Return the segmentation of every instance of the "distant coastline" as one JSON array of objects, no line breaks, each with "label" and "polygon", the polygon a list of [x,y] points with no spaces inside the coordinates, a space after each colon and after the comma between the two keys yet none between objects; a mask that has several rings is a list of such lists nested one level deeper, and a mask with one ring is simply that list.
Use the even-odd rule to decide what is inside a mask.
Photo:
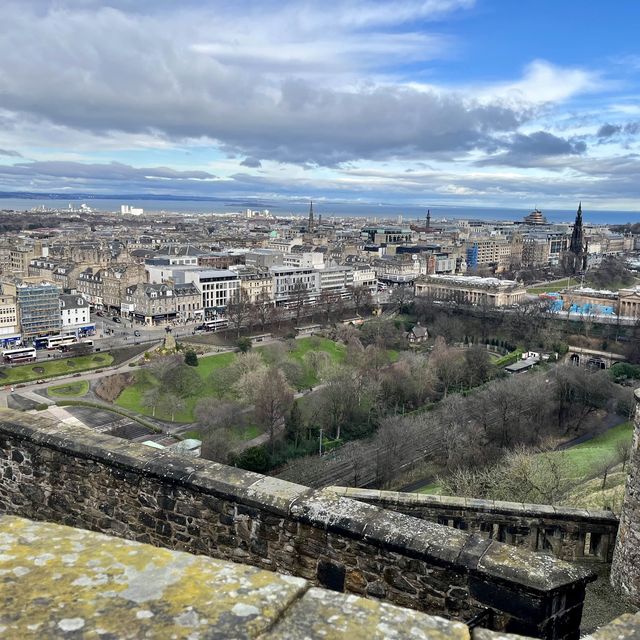
[{"label": "distant coastline", "polygon": [[[308,202],[302,198],[296,201],[274,201],[258,199],[226,198],[198,196],[179,196],[126,194],[102,195],[76,193],[64,194],[55,194],[0,192],[0,209],[22,211],[39,207],[63,209],[70,204],[77,208],[82,202],[99,211],[119,212],[121,203],[143,208],[146,212],[187,213],[202,214],[241,211],[247,208],[258,210],[269,209],[275,216],[305,215],[308,210]],[[418,206],[410,204],[337,202],[319,200],[314,202],[314,210],[328,219],[332,217],[362,217],[391,220],[402,216],[404,221],[422,219],[429,207],[434,221],[444,219],[471,219],[503,221],[521,221],[534,207],[527,209],[446,205],[447,204]],[[586,202],[583,206],[585,222],[593,224],[621,224],[640,222],[640,212],[620,211],[590,211]],[[575,215],[575,210],[546,209],[540,205],[547,220],[553,223],[572,223]]]}]

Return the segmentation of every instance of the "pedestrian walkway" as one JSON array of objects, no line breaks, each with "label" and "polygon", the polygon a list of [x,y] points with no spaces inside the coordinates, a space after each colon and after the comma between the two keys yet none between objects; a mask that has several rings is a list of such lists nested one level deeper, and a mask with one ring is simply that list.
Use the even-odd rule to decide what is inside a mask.
[{"label": "pedestrian walkway", "polygon": [[65,408],[55,405],[50,405],[45,412],[41,412],[41,415],[49,415],[58,422],[61,422],[70,426],[79,426],[87,428],[87,425],[71,414]]}]

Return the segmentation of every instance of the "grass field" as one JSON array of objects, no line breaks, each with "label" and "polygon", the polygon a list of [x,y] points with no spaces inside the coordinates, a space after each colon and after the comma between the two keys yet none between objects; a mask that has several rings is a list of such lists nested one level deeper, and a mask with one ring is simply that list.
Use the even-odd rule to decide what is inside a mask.
[{"label": "grass field", "polygon": [[586,478],[594,475],[603,461],[616,454],[619,442],[631,443],[633,432],[632,423],[623,423],[590,440],[560,452],[552,454],[561,456],[566,466],[566,476],[570,478]]},{"label": "grass field", "polygon": [[305,366],[304,356],[311,351],[321,351],[328,354],[334,364],[343,362],[346,354],[346,347],[342,345],[325,338],[311,337],[295,340],[296,348],[290,353],[290,357],[301,363],[306,370],[299,386],[299,390],[303,389],[307,389],[317,385],[319,381],[313,370]]},{"label": "grass field", "polygon": [[71,374],[109,366],[114,361],[110,353],[104,353],[46,361],[12,367],[0,367],[0,385],[14,384],[63,375]]},{"label": "grass field", "polygon": [[[174,422],[194,422],[194,408],[200,399],[219,395],[220,390],[215,388],[209,379],[214,370],[228,366],[238,356],[232,352],[225,353],[199,358],[199,363],[195,370],[205,383],[199,393],[191,397],[185,399],[185,408],[174,415]],[[142,405],[144,393],[157,384],[151,375],[144,375],[137,373],[137,382],[124,390],[116,400],[117,405],[143,415],[152,416],[152,410]],[[163,419],[170,419],[170,416],[161,415],[156,411],[156,417]]]},{"label": "grass field", "polygon": [[[247,425],[241,432],[233,432],[234,439],[239,442],[244,442],[258,437],[263,432],[255,425]],[[196,429],[192,429],[181,434],[183,438],[192,438],[202,440],[202,433]]]},{"label": "grass field", "polygon": [[[588,441],[569,448],[562,451],[552,452],[548,455],[556,457],[560,460],[567,479],[579,480],[583,479],[586,481],[596,475],[603,462],[609,459],[617,453],[618,444],[621,442],[630,444],[633,436],[633,425],[627,422],[619,425]],[[436,481],[417,490],[416,492],[434,495],[438,495],[442,493],[441,485]]]},{"label": "grass field", "polygon": [[[198,394],[185,399],[185,408],[174,414],[174,422],[191,422],[195,421],[194,410],[199,400],[206,397],[216,397],[222,394],[223,389],[216,388],[216,380],[210,376],[214,371],[228,366],[238,357],[236,353],[229,352],[199,358],[199,365],[195,370],[204,382],[203,388]],[[328,354],[333,362],[339,363],[344,360],[346,352],[344,345],[338,344],[328,339],[313,337],[299,339],[295,341],[295,348],[289,353],[289,357],[303,365],[305,372],[298,389],[304,389],[314,386],[319,382],[312,369],[306,366],[304,356],[311,351],[322,351]],[[142,405],[145,392],[158,383],[147,371],[137,373],[137,382],[123,391],[116,401],[117,405],[143,415],[152,416],[152,410]],[[255,349],[265,357],[269,351],[265,348]],[[161,415],[156,410],[156,417],[169,420],[171,415]],[[252,435],[248,431],[246,440],[255,437],[259,432]]]},{"label": "grass field", "polygon": [[569,286],[579,285],[580,281],[574,278],[564,278],[550,282],[540,286],[535,286],[527,289],[527,293],[534,294],[538,294],[552,292],[556,292]]},{"label": "grass field", "polygon": [[59,397],[65,398],[76,397],[81,397],[87,394],[89,390],[89,382],[85,380],[78,380],[69,383],[50,387],[46,390],[49,396],[54,398]]}]

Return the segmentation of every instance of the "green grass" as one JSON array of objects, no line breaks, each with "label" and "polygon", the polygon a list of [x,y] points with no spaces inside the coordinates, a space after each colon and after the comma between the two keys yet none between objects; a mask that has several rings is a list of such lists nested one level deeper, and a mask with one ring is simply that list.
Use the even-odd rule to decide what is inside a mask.
[{"label": "green grass", "polygon": [[[262,431],[255,425],[248,425],[241,431],[233,431],[234,440],[240,442],[251,440],[261,435]],[[191,429],[181,434],[181,438],[188,439],[190,438],[195,439],[202,440],[202,434],[200,430],[196,429]]]},{"label": "green grass", "polygon": [[340,344],[326,338],[312,337],[305,337],[295,341],[296,348],[291,353],[292,357],[302,362],[305,355],[311,351],[322,351],[328,354],[334,363],[339,363],[343,362],[346,354],[346,347]]},{"label": "green grass", "polygon": [[72,397],[80,397],[86,395],[89,390],[89,382],[85,380],[78,380],[66,384],[49,387],[47,390],[47,394],[51,397],[61,397],[65,398]]},{"label": "green grass", "polygon": [[527,288],[527,293],[532,294],[539,294],[552,292],[556,292],[569,286],[579,285],[580,281],[574,278],[563,278],[558,280],[550,282],[542,286]]},{"label": "green grass", "polygon": [[[597,474],[602,463],[614,456],[617,452],[618,443],[622,442],[630,444],[633,436],[633,425],[628,422],[619,425],[592,439],[564,450],[545,454],[559,458],[565,471],[565,477],[569,479],[582,479],[586,481]],[[439,495],[443,492],[440,483],[434,482],[420,488],[415,492],[435,495]]]},{"label": "green grass", "polygon": [[0,385],[15,384],[85,371],[106,367],[113,363],[113,357],[108,353],[104,353],[46,361],[17,366],[12,368],[8,367],[0,367]]},{"label": "green grass", "polygon": [[[220,390],[216,389],[209,378],[215,370],[228,366],[238,356],[233,352],[227,352],[210,356],[200,357],[198,366],[195,370],[204,382],[203,388],[195,395],[185,399],[185,408],[174,415],[174,421],[187,423],[195,421],[194,410],[199,400],[206,397],[216,396],[220,394]],[[144,393],[158,383],[149,372],[144,371],[136,374],[137,382],[124,390],[116,400],[117,405],[143,415],[152,416],[152,410],[142,405]],[[156,411],[156,418],[169,420],[171,416],[162,414]]]},{"label": "green grass", "polygon": [[[199,365],[195,370],[205,383],[198,394],[185,399],[185,408],[174,415],[174,422],[190,423],[195,421],[194,410],[199,400],[206,397],[220,397],[224,390],[216,386],[219,382],[210,376],[214,371],[228,366],[239,356],[231,351],[223,353],[199,358]],[[343,362],[346,356],[346,346],[325,338],[313,337],[304,337],[293,342],[293,350],[287,354],[289,358],[300,363],[303,368],[303,375],[298,385],[298,390],[308,389],[320,383],[312,367],[307,366],[305,355],[313,351],[321,351],[328,354],[332,362],[338,364]],[[136,372],[136,383],[124,390],[116,400],[117,405],[143,415],[152,416],[152,409],[142,406],[144,393],[159,383],[147,369]],[[254,431],[249,428],[241,439],[250,439],[259,435],[260,431],[253,427]],[[268,362],[268,347],[259,347],[255,349]],[[389,354],[392,361],[396,361],[400,354],[391,350]],[[156,418],[170,420],[171,416],[162,414],[156,411]]]},{"label": "green grass", "polygon": [[513,364],[518,361],[523,352],[523,349],[517,349],[501,357],[494,360],[493,363],[496,367],[504,367]]},{"label": "green grass", "polygon": [[566,475],[570,478],[587,478],[596,474],[601,463],[617,453],[618,443],[622,442],[631,443],[633,432],[632,423],[623,423],[590,440],[560,452],[555,452],[551,455],[561,456],[566,469]]},{"label": "green grass", "polygon": [[435,495],[442,495],[442,488],[440,483],[436,482],[433,482],[429,484],[422,487],[415,492],[417,493]]}]

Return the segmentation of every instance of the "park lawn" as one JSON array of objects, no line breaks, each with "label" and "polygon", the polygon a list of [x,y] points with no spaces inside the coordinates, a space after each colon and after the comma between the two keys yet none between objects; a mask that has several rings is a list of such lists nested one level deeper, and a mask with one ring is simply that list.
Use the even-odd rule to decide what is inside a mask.
[{"label": "park lawn", "polygon": [[631,443],[633,432],[632,424],[628,422],[619,425],[588,441],[559,452],[555,452],[551,455],[562,456],[568,478],[587,478],[596,474],[603,461],[607,460],[616,454],[619,442]]},{"label": "park lawn", "polygon": [[113,357],[108,353],[104,353],[45,361],[11,367],[0,367],[0,385],[15,384],[64,375],[106,367],[113,363]]},{"label": "park lawn", "polygon": [[[346,354],[346,346],[328,339],[312,336],[298,339],[294,341],[294,348],[289,352],[288,357],[292,360],[299,362],[303,368],[303,375],[297,386],[298,391],[311,388],[317,385],[319,381],[315,373],[311,368],[307,366],[304,358],[307,353],[315,351],[327,353],[334,364],[340,363],[344,361]],[[261,347],[256,350],[260,353],[267,364],[269,364],[268,349]]]},{"label": "park lawn", "polygon": [[50,387],[46,390],[49,396],[54,398],[59,397],[65,398],[76,397],[81,397],[87,394],[89,390],[89,382],[85,380],[77,380],[69,383]]},{"label": "park lawn", "polygon": [[565,288],[568,286],[574,286],[579,284],[579,280],[572,278],[563,278],[558,280],[550,282],[541,286],[527,288],[527,293],[532,294],[539,294],[552,292],[553,293]]},{"label": "park lawn", "polygon": [[[633,436],[633,425],[628,422],[619,425],[588,441],[561,451],[556,451],[540,455],[549,455],[560,459],[566,474],[566,478],[587,480],[597,474],[600,466],[606,460],[616,454],[619,442],[625,442],[630,444]],[[420,488],[415,492],[436,495],[442,495],[442,488],[439,482],[434,482]]]},{"label": "park lawn", "polygon": [[302,362],[304,357],[308,352],[315,351],[322,351],[328,354],[334,363],[339,363],[343,362],[346,355],[346,347],[329,339],[316,337],[311,337],[299,338],[295,342],[296,348],[290,353],[292,357]]},{"label": "park lawn", "polygon": [[[252,424],[247,426],[242,430],[233,430],[232,434],[234,441],[243,442],[251,440],[259,436],[262,432],[258,426]],[[183,438],[190,438],[202,440],[202,433],[197,429],[192,429],[181,434]]]},{"label": "park lawn", "polygon": [[[195,395],[184,399],[185,407],[180,411],[175,413],[173,421],[187,423],[195,421],[194,410],[197,403],[203,398],[219,395],[220,390],[212,387],[209,377],[214,370],[228,366],[238,356],[233,352],[227,352],[199,358],[198,366],[195,370],[205,383],[201,391]],[[137,382],[123,390],[116,400],[117,405],[143,415],[153,416],[152,408],[143,406],[143,398],[145,393],[158,383],[148,371],[143,374],[137,373]],[[166,420],[170,420],[172,416],[156,411],[155,417]]]}]

